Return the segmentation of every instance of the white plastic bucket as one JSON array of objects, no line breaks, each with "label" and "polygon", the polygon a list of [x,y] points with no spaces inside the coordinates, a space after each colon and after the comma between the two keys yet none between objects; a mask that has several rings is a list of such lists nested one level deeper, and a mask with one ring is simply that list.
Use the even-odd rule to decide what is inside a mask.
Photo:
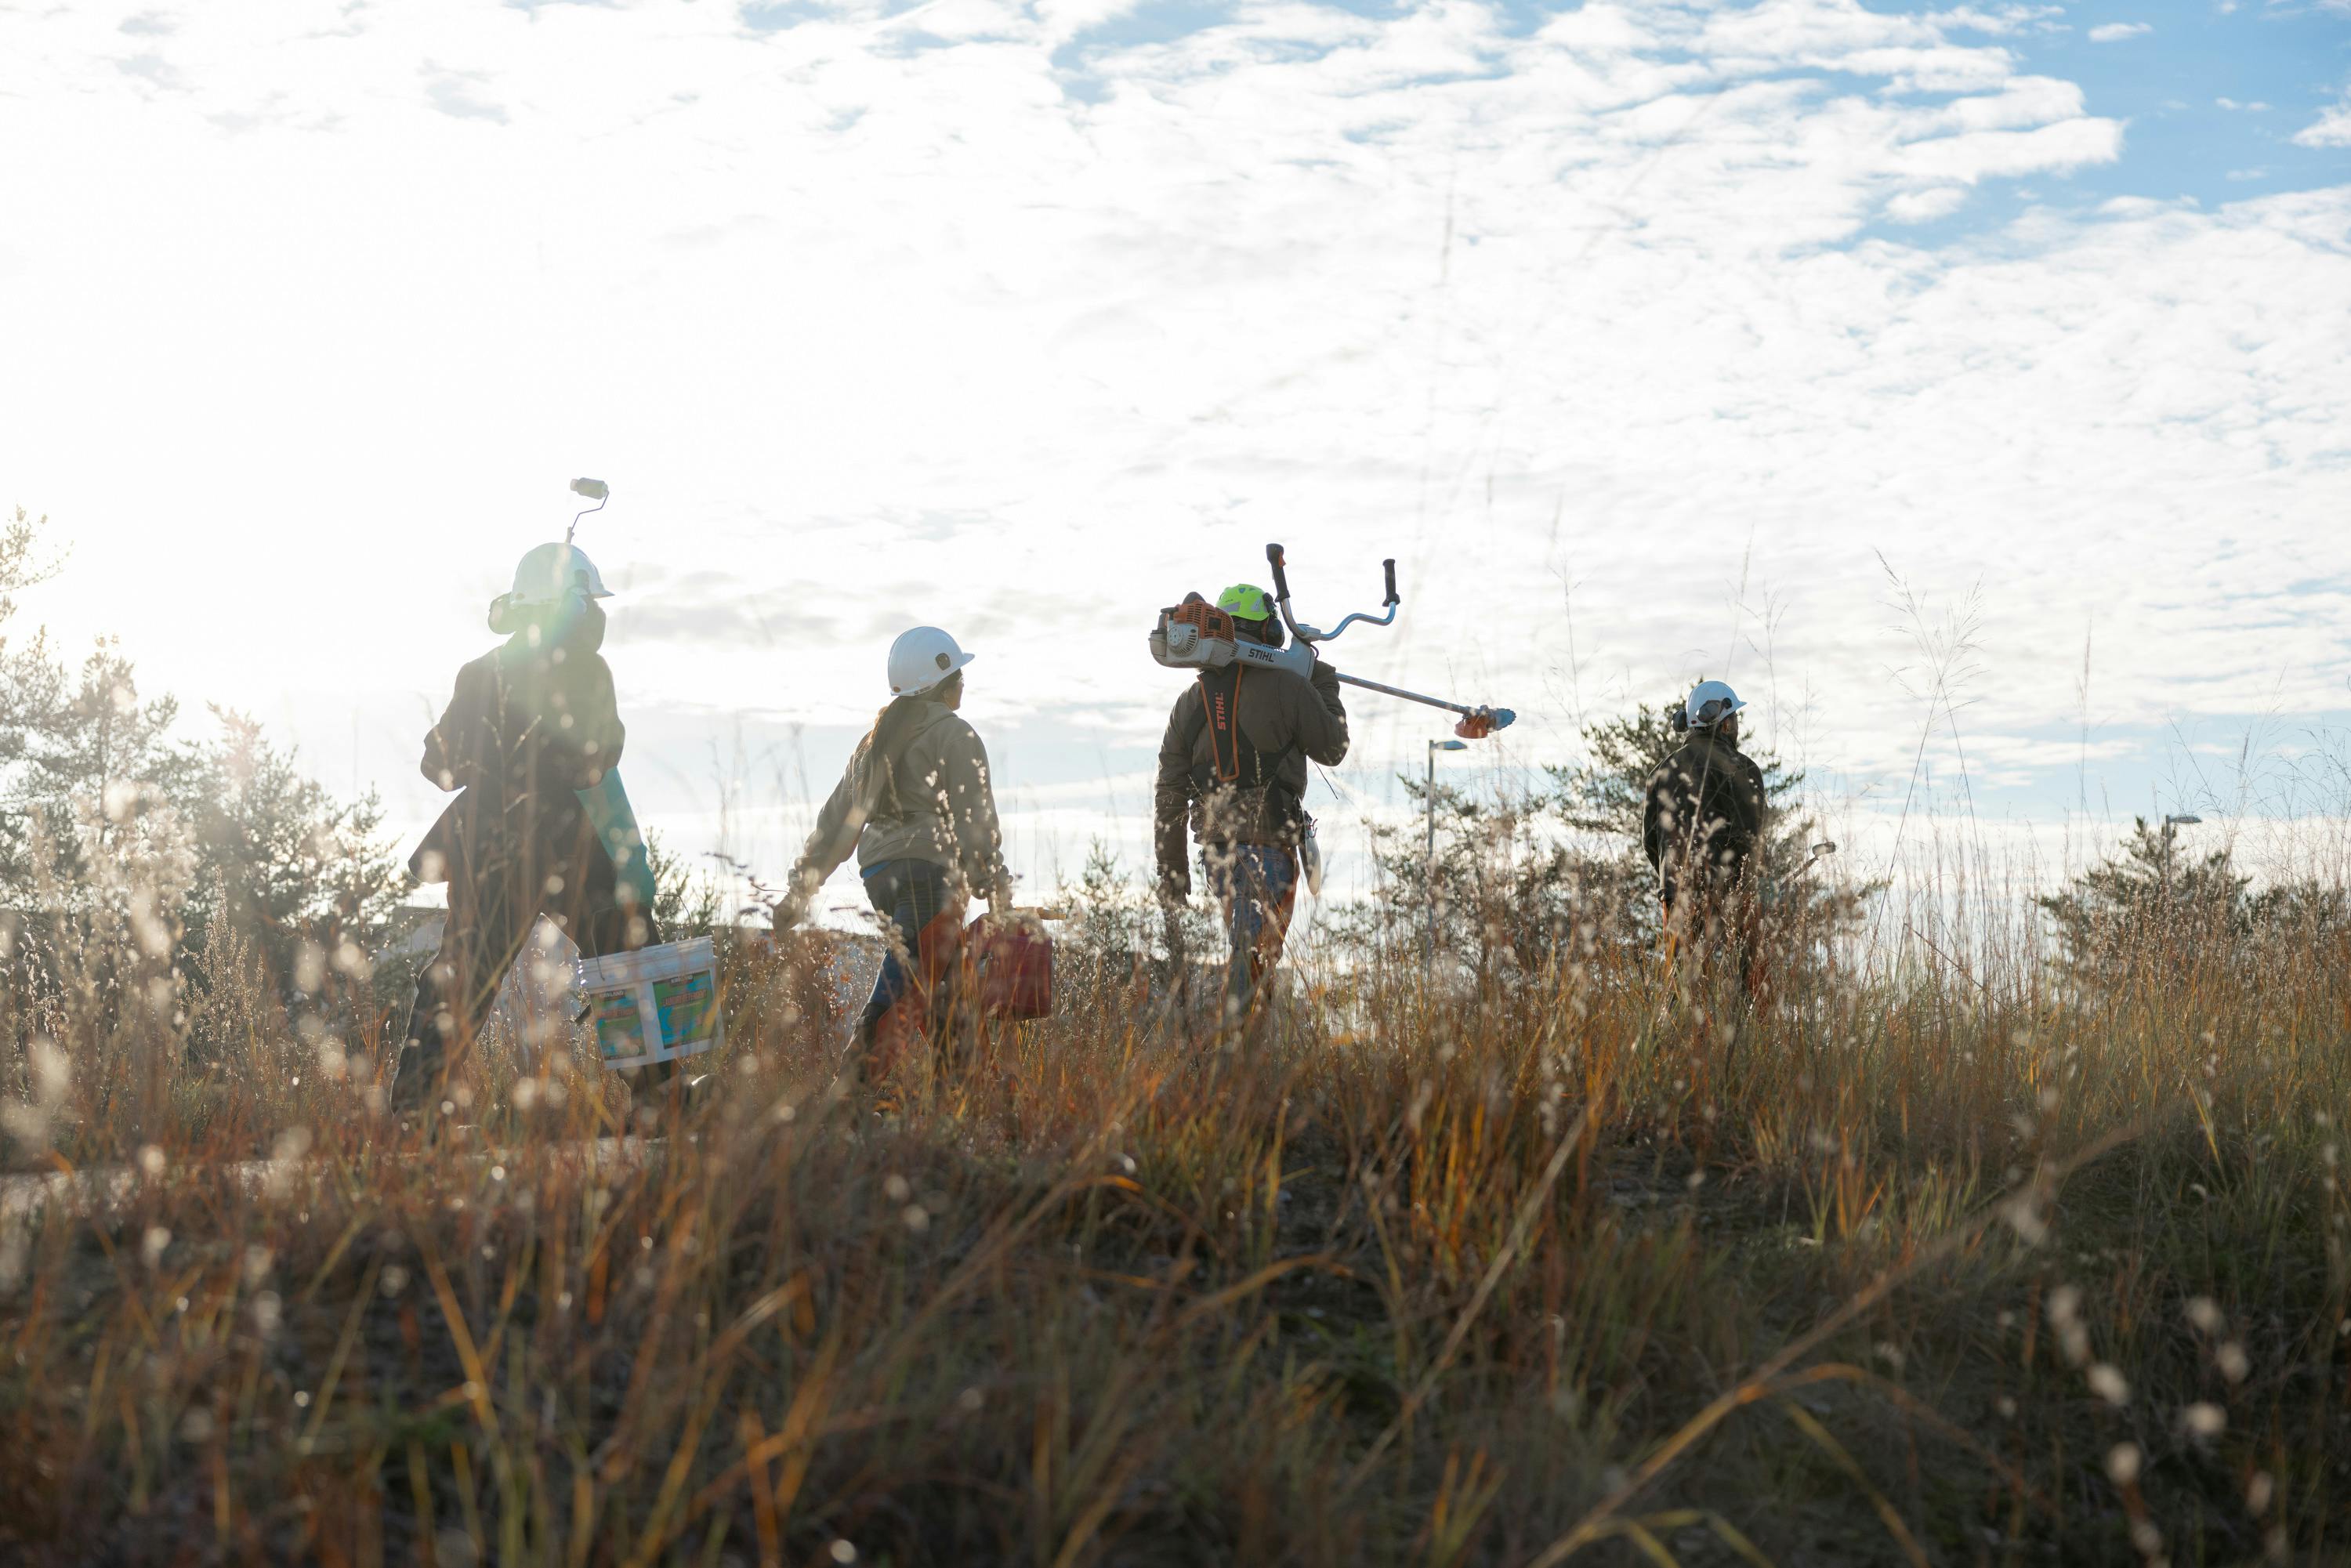
[{"label": "white plastic bucket", "polygon": [[609,1069],[628,1069],[707,1053],[723,1043],[724,1028],[716,988],[716,965],[712,940],[707,936],[579,961],[579,986],[600,1056]]}]

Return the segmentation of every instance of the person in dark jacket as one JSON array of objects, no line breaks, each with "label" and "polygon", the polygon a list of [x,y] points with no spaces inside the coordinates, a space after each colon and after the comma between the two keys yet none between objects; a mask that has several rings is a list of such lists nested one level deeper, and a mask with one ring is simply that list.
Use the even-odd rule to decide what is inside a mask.
[{"label": "person in dark jacket", "polygon": [[652,912],[621,877],[580,792],[595,789],[621,758],[625,737],[609,667],[599,653],[606,623],[597,601],[609,596],[592,562],[569,544],[533,549],[517,570],[514,591],[492,603],[490,628],[507,634],[505,643],[460,668],[448,708],[424,738],[421,772],[439,789],[458,792],[412,858],[409,868],[422,882],[448,883],[448,914],[441,947],[420,977],[392,1088],[392,1104],[404,1112],[438,1106],[456,1049],[472,1040],[538,918],[545,915],[589,956],[648,946],[658,939]]},{"label": "person in dark jacket", "polygon": [[1760,767],[1739,749],[1740,702],[1727,683],[1707,681],[1695,687],[1683,709],[1689,738],[1656,768],[1647,784],[1644,832],[1645,850],[1659,878],[1669,941],[1699,956],[1727,946],[1738,951],[1743,974],[1753,947],[1760,909],[1767,812],[1765,782]]},{"label": "person in dark jacket", "polygon": [[[1218,900],[1230,946],[1224,996],[1228,1022],[1238,1019],[1262,998],[1286,941],[1301,873],[1300,851],[1311,825],[1302,807],[1310,761],[1333,767],[1344,759],[1350,740],[1335,671],[1318,660],[1306,681],[1288,673],[1233,665],[1202,674],[1174,704],[1159,753],[1155,795],[1155,839],[1161,898],[1172,907],[1189,897],[1192,888],[1186,832],[1197,841],[1209,886]],[[1220,594],[1217,606],[1232,617],[1238,636],[1279,648],[1283,637],[1271,599],[1256,585],[1239,584]]]}]

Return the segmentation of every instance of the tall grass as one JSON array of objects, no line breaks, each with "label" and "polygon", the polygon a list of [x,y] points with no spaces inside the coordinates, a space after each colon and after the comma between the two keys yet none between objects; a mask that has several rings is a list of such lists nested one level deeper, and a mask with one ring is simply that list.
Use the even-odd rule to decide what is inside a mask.
[{"label": "tall grass", "polygon": [[1948,951],[1919,910],[1917,941],[1844,940],[1758,1001],[1637,946],[1599,939],[1484,973],[1403,948],[1312,971],[1242,1040],[1202,1037],[1150,973],[1071,966],[1057,1019],[994,1033],[965,1061],[904,1060],[878,1097],[843,1079],[823,940],[729,950],[727,1049],[704,1097],[642,1096],[563,1051],[485,1045],[465,1136],[422,1149],[396,1138],[373,1081],[382,1020],[323,984],[311,1022],[289,1026],[268,977],[217,981],[193,1019],[135,931],[93,936],[120,971],[110,982],[13,992],[20,1059],[9,1135],[20,1169],[0,1231],[0,1549],[29,1562],[873,1563],[2242,1562],[2326,1559],[2351,1548],[2351,1209],[2339,1185],[2339,1122],[2351,1103],[2351,958],[2339,936],[2275,929],[2252,946],[2163,933],[2095,984],[2052,964],[2023,917]]}]

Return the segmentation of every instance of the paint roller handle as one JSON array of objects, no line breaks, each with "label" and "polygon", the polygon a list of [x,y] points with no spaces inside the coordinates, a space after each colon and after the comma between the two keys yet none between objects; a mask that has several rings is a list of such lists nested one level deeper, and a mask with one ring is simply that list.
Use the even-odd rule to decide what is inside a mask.
[{"label": "paint roller handle", "polygon": [[569,547],[574,538],[580,521],[587,516],[601,510],[609,500],[610,487],[606,482],[593,478],[583,477],[573,480],[569,487],[578,496],[594,500],[595,505],[580,511],[573,517],[565,536],[565,544]]}]

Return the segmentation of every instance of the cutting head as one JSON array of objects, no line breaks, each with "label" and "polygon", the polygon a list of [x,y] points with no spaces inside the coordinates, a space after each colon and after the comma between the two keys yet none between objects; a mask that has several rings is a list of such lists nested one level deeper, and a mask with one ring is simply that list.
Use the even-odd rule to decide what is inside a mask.
[{"label": "cutting head", "polygon": [[1455,734],[1465,739],[1480,739],[1489,737],[1496,731],[1510,727],[1515,720],[1515,712],[1510,709],[1481,706],[1461,718],[1455,727]]}]

